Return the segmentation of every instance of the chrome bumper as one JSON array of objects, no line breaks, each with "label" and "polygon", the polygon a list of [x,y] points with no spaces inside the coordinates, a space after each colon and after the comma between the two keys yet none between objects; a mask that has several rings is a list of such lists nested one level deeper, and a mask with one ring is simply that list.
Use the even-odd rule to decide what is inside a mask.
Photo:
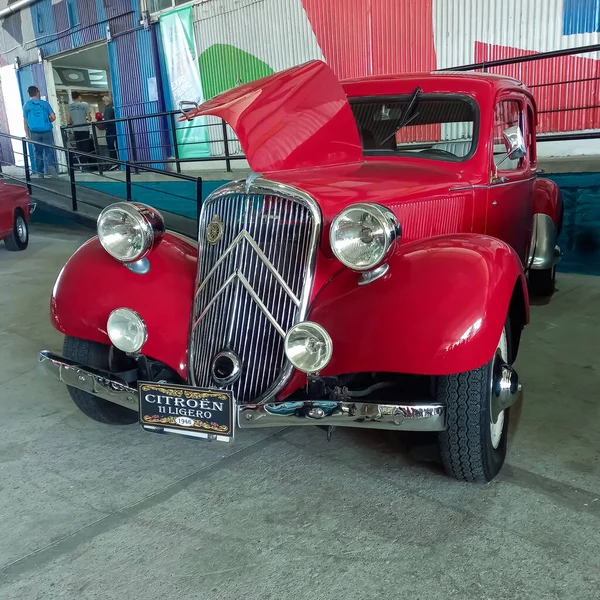
[{"label": "chrome bumper", "polygon": [[[446,429],[446,413],[444,405],[435,403],[404,404],[396,405],[367,402],[290,401],[261,405],[237,405],[237,423],[240,428],[276,427],[311,425],[332,426],[411,431],[441,431]],[[41,351],[38,358],[40,370],[71,387],[77,388],[104,399],[137,412],[138,408],[138,394],[136,389],[128,386],[126,382],[109,373],[78,364],[70,360],[47,351]]]},{"label": "chrome bumper", "polygon": [[259,405],[242,405],[237,407],[239,428],[296,426],[303,425],[316,425],[411,431],[441,431],[446,429],[445,408],[442,404],[408,404],[396,405],[360,402],[306,401],[287,402]]},{"label": "chrome bumper", "polygon": [[138,397],[137,390],[128,386],[126,382],[106,372],[95,369],[91,367],[79,365],[73,361],[47,351],[41,351],[38,358],[38,365],[41,371],[70,386],[79,389],[129,409],[138,411]]}]

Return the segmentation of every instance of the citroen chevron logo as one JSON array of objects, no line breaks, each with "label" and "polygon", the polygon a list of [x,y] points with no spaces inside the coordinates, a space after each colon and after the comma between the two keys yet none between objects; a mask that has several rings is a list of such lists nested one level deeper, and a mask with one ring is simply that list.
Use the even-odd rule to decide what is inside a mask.
[{"label": "citroen chevron logo", "polygon": [[[247,231],[243,230],[236,237],[213,266],[195,293],[195,299],[209,282],[218,268],[232,251],[240,244],[247,243],[292,300],[298,308],[301,303],[260,247]],[[197,318],[193,325],[194,330],[200,322],[224,291],[232,284],[238,282],[244,287],[250,296],[280,335],[285,338],[286,333],[262,301],[244,274],[239,268],[235,268]]]},{"label": "citroen chevron logo", "polygon": [[236,280],[238,280],[248,292],[251,297],[256,303],[279,334],[284,338],[286,334],[277,321],[262,301],[243,274],[238,268],[228,278],[219,289],[215,295],[204,309],[194,324],[193,328],[195,329],[198,324],[207,313],[211,307],[230,284],[231,284]]},{"label": "citroen chevron logo", "polygon": [[196,292],[195,299],[204,288],[220,265],[233,250],[241,243],[245,240],[255,252],[261,260],[297,306],[300,306],[301,302],[296,296],[268,258],[264,253],[256,242],[246,230],[242,230],[236,237],[213,266]]}]

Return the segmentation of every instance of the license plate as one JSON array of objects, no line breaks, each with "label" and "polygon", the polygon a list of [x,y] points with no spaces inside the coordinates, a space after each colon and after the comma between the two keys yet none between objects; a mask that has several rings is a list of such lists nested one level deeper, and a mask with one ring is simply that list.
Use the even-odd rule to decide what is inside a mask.
[{"label": "license plate", "polygon": [[229,442],[234,436],[234,400],[231,392],[190,386],[141,382],[139,386],[139,420],[142,427],[147,431],[158,433],[172,433],[187,436]]}]

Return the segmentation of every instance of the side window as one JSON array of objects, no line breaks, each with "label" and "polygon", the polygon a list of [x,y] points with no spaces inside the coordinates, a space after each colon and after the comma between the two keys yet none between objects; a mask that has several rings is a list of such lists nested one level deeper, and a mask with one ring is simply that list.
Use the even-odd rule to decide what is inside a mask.
[{"label": "side window", "polygon": [[535,169],[536,165],[537,158],[536,153],[536,131],[535,118],[534,113],[532,107],[528,104],[527,111],[527,134],[526,140],[527,144],[529,161],[531,168]]},{"label": "side window", "polygon": [[503,132],[510,127],[518,125],[523,133],[523,125],[522,110],[520,102],[513,100],[505,100],[499,102],[496,107],[494,117],[494,129],[493,133],[494,137],[494,162],[501,171],[517,170],[523,167],[523,159],[519,159],[511,160],[507,158],[502,161],[506,154],[506,150],[503,136]]}]

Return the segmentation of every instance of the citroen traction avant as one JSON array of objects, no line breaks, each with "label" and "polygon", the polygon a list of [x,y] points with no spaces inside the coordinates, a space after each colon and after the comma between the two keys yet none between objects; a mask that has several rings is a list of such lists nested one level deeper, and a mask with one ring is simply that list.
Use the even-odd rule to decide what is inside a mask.
[{"label": "citroen traction avant", "polygon": [[187,119],[211,115],[223,118],[236,132],[253,173],[247,179],[225,184],[204,201],[199,219],[197,243],[165,231],[161,215],[150,206],[121,202],[105,208],[98,220],[98,235],[78,249],[60,273],[51,297],[51,323],[65,335],[63,355],[41,352],[41,367],[66,384],[76,405],[93,419],[107,423],[140,423],[145,430],[227,441],[247,428],[310,425],[435,432],[446,473],[461,480],[489,482],[505,461],[510,408],[519,397],[520,384],[514,367],[522,331],[529,320],[528,288],[537,294],[552,294],[559,253],[556,243],[562,220],[562,201],[555,183],[538,176],[536,165],[536,105],[526,87],[514,79],[486,74],[433,73],[363,78],[340,83],[325,63],[314,61],[228,91],[185,113]]}]

